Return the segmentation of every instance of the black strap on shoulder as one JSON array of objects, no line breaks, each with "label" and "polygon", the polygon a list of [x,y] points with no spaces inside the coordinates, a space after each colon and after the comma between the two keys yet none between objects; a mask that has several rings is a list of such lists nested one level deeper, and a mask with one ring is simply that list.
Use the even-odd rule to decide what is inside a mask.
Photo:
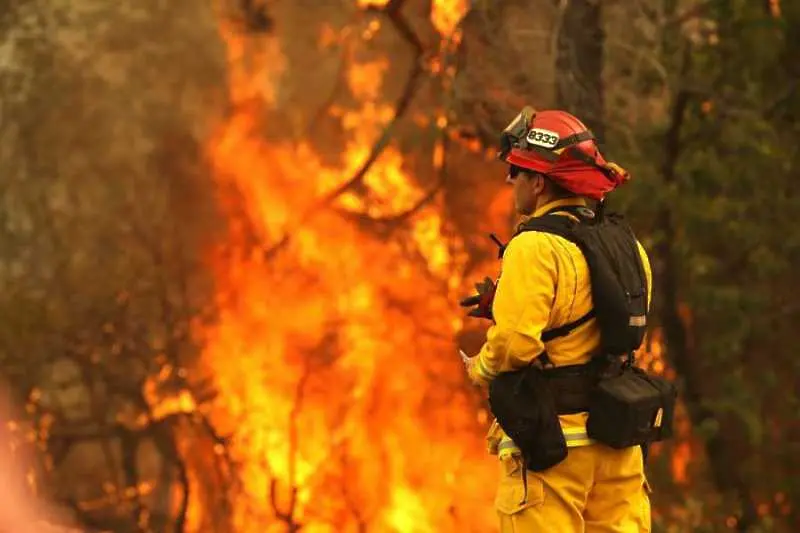
[{"label": "black strap on shoulder", "polygon": [[563,206],[558,206],[553,208],[546,212],[544,216],[559,213],[567,213],[572,215],[583,221],[593,220],[595,217],[595,212],[586,206],[580,205],[567,205]]},{"label": "black strap on shoulder", "polygon": [[595,310],[591,309],[588,313],[573,321],[561,326],[544,331],[541,335],[541,340],[544,342],[548,342],[554,339],[565,336],[595,317]]},{"label": "black strap on shoulder", "polygon": [[[519,226],[516,233],[518,234],[527,231],[540,231],[557,235],[573,242],[576,242],[572,232],[575,225],[581,222],[588,222],[595,218],[595,213],[590,209],[584,206],[578,205],[570,205],[566,206],[558,206],[551,209],[541,216],[528,219]],[[557,213],[567,213],[577,218],[580,222],[576,222],[573,218],[562,216],[558,216]]]},{"label": "black strap on shoulder", "polygon": [[[584,206],[558,206],[548,211],[542,216],[529,219],[519,227],[518,233],[526,231],[540,231],[557,235],[577,244],[573,231],[574,227],[579,223],[568,217],[555,215],[559,212],[565,212],[573,215],[581,221],[591,220],[594,216],[593,212]],[[595,317],[595,310],[591,309],[588,313],[569,323],[543,332],[540,339],[544,342],[548,342],[557,338],[565,336]]]},{"label": "black strap on shoulder", "polygon": [[542,216],[528,219],[517,227],[516,235],[528,231],[538,231],[557,235],[574,242],[574,238],[572,229],[577,222],[569,217],[556,215],[551,212]]}]

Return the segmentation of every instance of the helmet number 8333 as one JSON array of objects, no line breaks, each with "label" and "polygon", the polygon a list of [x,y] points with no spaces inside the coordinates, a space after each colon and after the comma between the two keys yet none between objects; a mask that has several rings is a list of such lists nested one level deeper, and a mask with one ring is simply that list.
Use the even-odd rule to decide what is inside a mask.
[{"label": "helmet number 8333", "polygon": [[531,144],[547,148],[552,148],[556,146],[559,140],[559,135],[555,132],[549,130],[534,128],[527,133],[527,141]]}]

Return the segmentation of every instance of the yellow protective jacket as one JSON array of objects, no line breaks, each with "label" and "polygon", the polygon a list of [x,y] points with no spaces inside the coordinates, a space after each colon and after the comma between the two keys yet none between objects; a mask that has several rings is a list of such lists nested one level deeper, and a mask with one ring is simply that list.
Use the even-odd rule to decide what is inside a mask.
[{"label": "yellow protective jacket", "polygon": [[[514,237],[507,246],[503,257],[501,274],[498,281],[492,310],[495,322],[487,331],[487,340],[477,356],[472,358],[469,368],[470,379],[479,384],[487,384],[501,372],[517,370],[527,365],[546,349],[549,357],[555,366],[561,366],[587,363],[600,347],[600,331],[596,320],[591,320],[566,335],[544,344],[540,339],[543,331],[568,324],[589,312],[592,307],[591,287],[587,263],[580,250],[575,244],[559,236],[537,231],[526,231]],[[586,433],[587,412],[559,416],[568,447],[592,444]],[[498,453],[502,456],[515,453],[516,447],[494,421],[489,431],[488,440],[490,453]],[[554,201],[538,208],[531,216],[538,217],[560,206],[587,205],[583,199],[572,198]],[[646,276],[649,302],[652,289],[652,274],[647,254],[639,244],[640,253]]]}]

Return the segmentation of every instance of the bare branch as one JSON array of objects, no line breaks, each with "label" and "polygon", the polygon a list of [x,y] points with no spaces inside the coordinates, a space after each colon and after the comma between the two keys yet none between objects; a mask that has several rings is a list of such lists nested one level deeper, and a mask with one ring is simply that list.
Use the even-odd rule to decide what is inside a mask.
[{"label": "bare branch", "polygon": [[368,157],[351,178],[323,197],[314,208],[307,213],[304,220],[311,216],[321,207],[326,207],[339,196],[360,184],[366,174],[388,145],[396,125],[403,116],[416,93],[420,78],[424,71],[422,58],[424,53],[424,47],[420,39],[412,29],[401,13],[401,8],[406,0],[391,0],[382,10],[373,6],[369,6],[368,10],[382,13],[389,18],[395,28],[410,46],[413,52],[412,67],[401,95],[395,104],[393,116],[373,146]]},{"label": "bare branch", "polygon": [[190,487],[186,465],[183,461],[179,460],[176,463],[176,467],[178,471],[178,478],[181,488],[181,499],[177,516],[175,522],[176,533],[184,533],[186,527],[186,523],[190,498]]},{"label": "bare branch", "polygon": [[[348,488],[352,485],[343,477],[340,486],[340,493],[347,509],[355,519],[358,533],[366,533],[368,524],[357,502]],[[339,455],[342,471],[348,472],[350,469],[347,446],[343,445],[339,447],[340,451]],[[332,445],[330,449],[334,449]]]},{"label": "bare branch", "polygon": [[296,510],[295,505],[298,487],[290,486],[290,505],[286,511],[281,511],[277,499],[278,479],[273,477],[270,481],[270,487],[269,492],[270,502],[273,508],[276,518],[285,524],[288,532],[296,533],[302,530],[303,525],[295,521],[294,514]]},{"label": "bare branch", "polygon": [[310,363],[304,359],[304,369],[296,386],[294,400],[289,415],[288,423],[289,427],[288,437],[289,443],[288,457],[289,475],[288,483],[292,488],[290,497],[288,515],[293,516],[296,505],[296,489],[297,485],[296,472],[296,467],[299,443],[298,434],[298,421],[302,408],[305,391],[305,387],[311,375]]},{"label": "bare branch", "polygon": [[444,184],[443,180],[438,180],[434,187],[427,192],[413,205],[407,209],[399,213],[388,216],[380,217],[371,216],[365,213],[354,212],[343,209],[336,209],[336,212],[344,217],[349,218],[357,222],[378,228],[382,232],[392,231],[411,218],[432,201],[438,193],[442,191]]},{"label": "bare branch", "polygon": [[291,239],[291,235],[288,233],[286,233],[275,243],[264,249],[262,254],[264,259],[268,260],[274,258],[279,252],[287,247],[290,243]]},{"label": "bare branch", "polygon": [[[125,480],[125,484],[129,487],[138,487],[140,480],[137,462],[137,453],[139,449],[140,442],[138,436],[129,432],[123,436],[121,440],[122,456],[122,467]],[[132,513],[133,523],[140,525],[144,510],[144,507],[138,490],[133,494],[134,502]]]},{"label": "bare branch", "polygon": [[[359,186],[370,169],[388,146],[397,124],[403,117],[417,91],[421,76],[424,72],[423,64],[424,46],[422,42],[402,15],[401,10],[405,0],[391,0],[383,9],[370,5],[365,11],[380,13],[388,17],[398,32],[413,50],[412,66],[404,87],[399,98],[395,103],[393,116],[373,145],[368,156],[352,177],[325,195],[300,217],[298,224],[304,224],[322,209],[328,207],[341,195]],[[287,232],[275,243],[266,248],[263,253],[265,258],[269,259],[273,257],[289,244],[291,235]]]}]

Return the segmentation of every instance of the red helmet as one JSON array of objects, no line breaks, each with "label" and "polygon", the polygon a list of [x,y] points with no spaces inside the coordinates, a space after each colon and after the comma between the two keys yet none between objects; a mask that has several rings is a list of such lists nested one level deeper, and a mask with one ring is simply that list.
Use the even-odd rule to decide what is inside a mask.
[{"label": "red helmet", "polygon": [[544,174],[559,185],[575,194],[602,201],[606,194],[629,179],[629,174],[617,164],[606,161],[600,153],[593,135],[581,121],[567,112],[556,110],[535,111],[530,107],[525,107],[504,131],[501,138],[501,151],[497,157],[513,166]]}]

